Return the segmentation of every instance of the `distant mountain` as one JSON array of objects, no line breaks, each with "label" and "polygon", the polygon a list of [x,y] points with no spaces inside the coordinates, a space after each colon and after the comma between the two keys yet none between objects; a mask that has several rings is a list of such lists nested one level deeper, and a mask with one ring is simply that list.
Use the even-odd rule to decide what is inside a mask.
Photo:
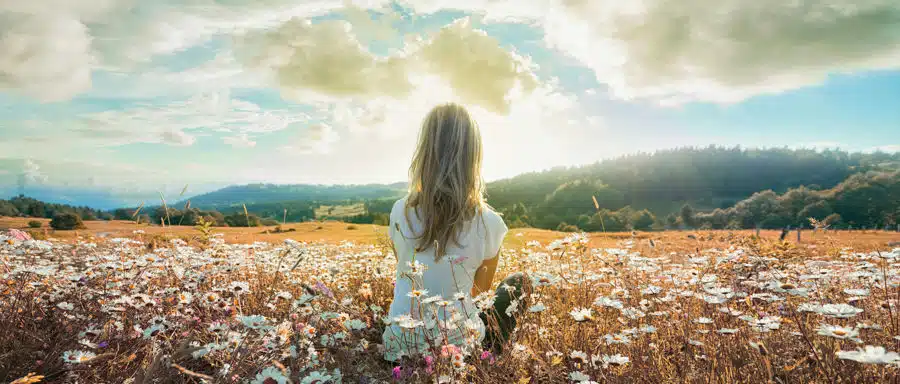
[{"label": "distant mountain", "polygon": [[[406,192],[406,182],[390,184],[334,185],[295,184],[287,185],[265,184],[253,184],[237,186],[231,186],[189,198],[191,206],[203,209],[213,209],[225,211],[246,204],[248,209],[252,206],[293,201],[318,202],[329,203],[343,201],[353,201],[360,202],[368,200],[400,197]],[[186,200],[179,204],[184,205]]]}]

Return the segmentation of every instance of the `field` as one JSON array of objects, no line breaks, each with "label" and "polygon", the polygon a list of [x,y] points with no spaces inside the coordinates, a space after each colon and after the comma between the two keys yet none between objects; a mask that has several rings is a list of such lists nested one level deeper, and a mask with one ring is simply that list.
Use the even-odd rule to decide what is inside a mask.
[{"label": "field", "polygon": [[[886,382],[900,381],[900,319],[900,234],[889,232],[804,232],[799,243],[794,232],[781,242],[777,232],[763,231],[759,239],[748,231],[567,234],[533,229],[512,229],[508,235],[497,275],[526,271],[533,282],[515,303],[520,322],[509,344],[499,351],[484,350],[475,342],[458,349],[435,344],[428,358],[409,357],[397,368],[383,361],[379,349],[384,322],[384,310],[389,306],[396,263],[384,241],[382,227],[334,222],[293,224],[294,233],[265,234],[262,228],[216,228],[209,237],[191,228],[142,227],[129,222],[87,222],[87,230],[39,233],[50,241],[24,241],[0,234],[0,382],[9,382],[33,372],[44,382],[89,383],[214,382],[218,383],[425,382],[527,383],[562,382],[726,382],[731,383]],[[27,220],[0,218],[0,228],[25,228]],[[453,321],[434,326],[468,328]],[[488,306],[490,294],[475,300]]]},{"label": "field", "polygon": [[357,204],[341,205],[336,205],[332,206],[326,205],[321,205],[314,210],[314,214],[317,219],[326,218],[341,218],[361,215],[366,213],[366,209],[364,203],[355,203]]}]

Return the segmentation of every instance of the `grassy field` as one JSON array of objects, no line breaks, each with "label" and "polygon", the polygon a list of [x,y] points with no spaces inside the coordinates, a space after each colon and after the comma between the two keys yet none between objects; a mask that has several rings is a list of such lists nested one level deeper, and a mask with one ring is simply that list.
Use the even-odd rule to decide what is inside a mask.
[{"label": "grassy field", "polygon": [[315,219],[328,218],[341,218],[361,215],[366,213],[366,209],[364,203],[355,203],[357,204],[339,205],[321,205],[314,210]]},{"label": "grassy field", "polygon": [[[804,232],[799,243],[794,232],[782,243],[775,231],[763,231],[758,239],[749,231],[616,233],[570,234],[531,229],[512,229],[506,239],[497,275],[526,271],[532,284],[515,294],[518,327],[502,350],[483,349],[473,338],[458,349],[430,339],[424,356],[409,356],[397,367],[383,361],[380,349],[386,320],[416,329],[427,325],[384,317],[392,297],[396,263],[384,241],[384,228],[335,222],[292,224],[294,232],[266,235],[263,228],[216,228],[210,238],[188,227],[138,226],[130,222],[87,222],[87,230],[42,232],[50,241],[24,241],[0,234],[0,360],[0,382],[10,382],[32,373],[45,383],[227,383],[422,382],[531,383],[601,382],[624,383],[768,383],[886,383],[900,380],[900,293],[900,234],[892,232]],[[468,335],[469,323],[454,320],[429,325],[443,332],[455,327]],[[0,218],[0,228],[25,228],[28,219]],[[476,304],[488,309],[492,293],[476,296]]]}]

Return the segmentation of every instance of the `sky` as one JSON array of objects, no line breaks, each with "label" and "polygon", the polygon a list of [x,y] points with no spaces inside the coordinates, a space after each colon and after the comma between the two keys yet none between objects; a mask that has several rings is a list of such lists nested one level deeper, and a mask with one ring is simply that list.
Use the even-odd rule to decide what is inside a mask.
[{"label": "sky", "polygon": [[93,190],[135,201],[160,193],[199,193],[225,185],[251,183],[384,183],[404,181],[422,118],[436,104],[451,101],[465,104],[481,126],[484,141],[484,176],[492,180],[557,166],[583,164],[630,153],[685,146],[718,145],[752,147],[839,148],[851,151],[900,151],[900,2],[893,0],[635,0],[415,0],[0,0],[0,194],[10,195],[21,189]]}]

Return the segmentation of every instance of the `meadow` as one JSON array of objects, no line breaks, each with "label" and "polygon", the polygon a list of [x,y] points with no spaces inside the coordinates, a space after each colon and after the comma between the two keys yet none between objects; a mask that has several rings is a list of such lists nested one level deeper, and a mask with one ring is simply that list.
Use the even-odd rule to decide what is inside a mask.
[{"label": "meadow", "polygon": [[[425,357],[408,357],[398,367],[385,362],[379,349],[385,322],[405,320],[386,318],[396,266],[382,227],[335,222],[290,224],[293,233],[263,233],[262,228],[215,228],[210,232],[118,222],[88,222],[85,230],[34,233],[45,240],[28,240],[21,232],[0,232],[0,382],[109,383],[375,383],[398,382],[557,383],[579,382],[644,383],[739,383],[898,382],[900,374],[900,266],[900,233],[873,231],[805,231],[799,243],[793,233],[783,242],[777,232],[727,231],[608,233],[575,234],[531,229],[512,229],[505,242],[497,279],[518,270],[529,274],[530,288],[516,294],[514,312],[520,313],[518,328],[502,350],[486,350],[473,343],[458,349],[437,344]],[[25,228],[23,219],[0,218],[0,228]],[[475,299],[487,309],[493,297],[488,293]]]}]

